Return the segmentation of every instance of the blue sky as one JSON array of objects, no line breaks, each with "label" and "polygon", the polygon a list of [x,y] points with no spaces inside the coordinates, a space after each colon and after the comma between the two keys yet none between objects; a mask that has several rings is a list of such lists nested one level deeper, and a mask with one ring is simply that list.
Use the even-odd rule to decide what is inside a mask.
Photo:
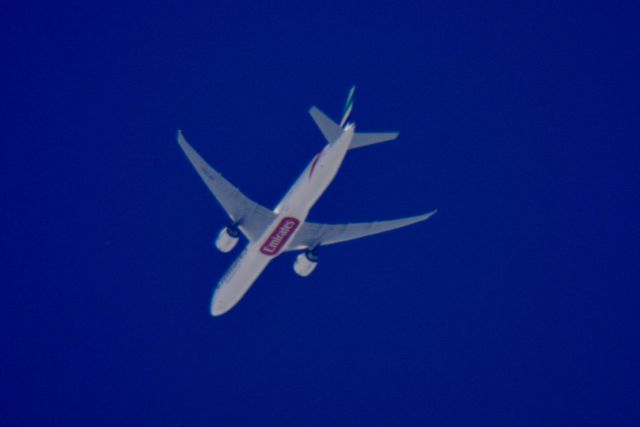
[{"label": "blue sky", "polygon": [[[132,4],[126,2],[46,4],[23,1],[2,8],[4,152],[0,159],[4,196],[2,254],[2,419],[9,425],[638,425],[638,216],[640,173],[637,7],[629,4],[533,2],[365,4],[298,3],[293,6],[227,2]],[[273,207],[324,142],[306,111],[315,104],[337,120],[350,85],[357,84],[353,116],[360,130],[399,130],[398,141],[350,152],[337,178],[309,215],[313,221],[338,222],[386,219],[440,209],[434,219],[403,230],[322,249],[319,268],[306,280],[293,274],[294,253],[275,260],[236,308],[222,318],[210,318],[208,307],[213,287],[237,254],[216,253],[211,241],[228,220],[179,149],[174,137],[178,128],[210,163],[255,201]]]}]

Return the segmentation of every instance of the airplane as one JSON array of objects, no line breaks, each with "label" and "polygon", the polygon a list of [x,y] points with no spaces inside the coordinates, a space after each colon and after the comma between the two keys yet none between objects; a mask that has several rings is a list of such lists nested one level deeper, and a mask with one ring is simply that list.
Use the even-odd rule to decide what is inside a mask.
[{"label": "airplane", "polygon": [[437,210],[424,214],[400,219],[375,222],[339,224],[324,224],[305,221],[310,210],[336,176],[348,150],[393,140],[398,137],[398,132],[372,133],[355,132],[355,123],[349,121],[353,106],[355,86],[350,89],[340,123],[336,123],[315,106],[311,107],[309,113],[328,143],[311,161],[297,180],[276,207],[271,210],[249,199],[206,162],[189,144],[180,129],[177,135],[178,143],[197,172],[231,219],[231,224],[220,230],[215,242],[217,249],[225,253],[230,252],[237,244],[242,233],[249,243],[220,280],[213,294],[210,310],[212,316],[220,316],[236,305],[271,261],[284,252],[293,251],[303,251],[297,257],[293,266],[295,273],[303,277],[310,275],[318,265],[318,250],[322,246],[348,241],[396,229],[426,220],[435,214]]}]

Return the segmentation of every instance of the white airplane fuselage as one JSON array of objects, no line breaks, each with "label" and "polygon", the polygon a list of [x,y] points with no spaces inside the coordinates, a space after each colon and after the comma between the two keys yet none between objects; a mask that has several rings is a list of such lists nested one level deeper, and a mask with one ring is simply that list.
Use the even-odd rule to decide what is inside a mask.
[{"label": "white airplane fuselage", "polygon": [[321,152],[317,154],[274,210],[277,217],[258,239],[249,243],[218,283],[211,302],[211,315],[218,316],[230,310],[244,295],[270,262],[286,249],[306,219],[310,210],[334,179],[344,159],[354,136],[355,125],[348,123],[342,134],[337,140],[326,145]]}]

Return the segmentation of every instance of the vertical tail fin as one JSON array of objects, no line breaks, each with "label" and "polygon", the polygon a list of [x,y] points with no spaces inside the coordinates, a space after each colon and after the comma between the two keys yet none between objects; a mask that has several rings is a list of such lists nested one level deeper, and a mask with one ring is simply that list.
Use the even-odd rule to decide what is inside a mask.
[{"label": "vertical tail fin", "polygon": [[347,100],[344,107],[342,119],[340,123],[340,127],[344,129],[350,117],[353,107],[353,100],[355,89],[355,85],[351,87],[351,88],[348,95]]}]

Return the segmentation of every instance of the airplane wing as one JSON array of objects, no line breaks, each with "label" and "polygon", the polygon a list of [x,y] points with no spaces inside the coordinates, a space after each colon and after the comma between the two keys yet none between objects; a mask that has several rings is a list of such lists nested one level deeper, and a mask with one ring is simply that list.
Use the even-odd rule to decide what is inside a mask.
[{"label": "airplane wing", "polygon": [[301,227],[300,231],[296,234],[288,250],[298,250],[348,241],[404,227],[427,219],[434,215],[438,210],[435,210],[429,213],[417,216],[393,220],[364,223],[334,224],[321,224],[309,222],[305,222]]},{"label": "airplane wing", "polygon": [[178,131],[178,142],[191,163],[214,196],[234,223],[236,223],[245,236],[251,241],[257,240],[274,219],[276,215],[270,210],[254,202],[244,195],[218,172],[211,167],[189,144],[184,137],[181,131]]}]

